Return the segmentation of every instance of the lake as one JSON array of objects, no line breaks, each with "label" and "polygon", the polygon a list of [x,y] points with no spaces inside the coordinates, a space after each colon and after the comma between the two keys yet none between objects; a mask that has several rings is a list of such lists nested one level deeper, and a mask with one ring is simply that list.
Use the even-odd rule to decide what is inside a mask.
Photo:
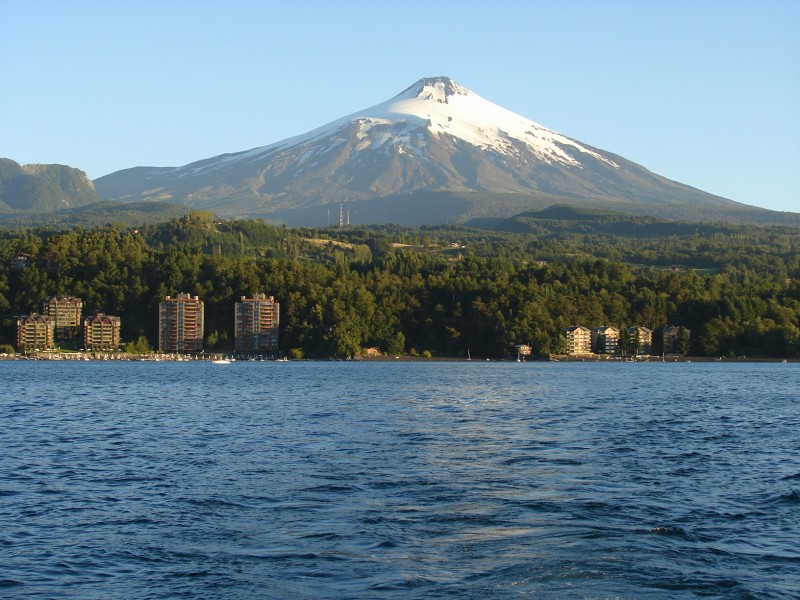
[{"label": "lake", "polygon": [[230,364],[142,362],[0,362],[0,598],[787,598],[800,594],[800,364],[714,363],[243,362]]}]

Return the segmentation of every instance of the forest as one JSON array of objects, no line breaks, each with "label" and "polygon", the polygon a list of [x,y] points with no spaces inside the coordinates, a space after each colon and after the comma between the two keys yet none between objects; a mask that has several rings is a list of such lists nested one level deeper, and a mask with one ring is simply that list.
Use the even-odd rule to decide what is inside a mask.
[{"label": "forest", "polygon": [[39,311],[43,299],[54,294],[82,297],[84,316],[101,312],[122,317],[122,335],[129,349],[144,350],[156,345],[158,304],[165,296],[186,292],[205,301],[206,351],[233,351],[233,305],[243,295],[263,292],[280,302],[280,352],[294,358],[357,357],[373,346],[389,354],[450,357],[508,357],[516,344],[530,344],[537,355],[550,356],[565,353],[567,326],[645,326],[654,331],[654,352],[660,352],[658,331],[669,324],[690,330],[689,354],[696,356],[800,358],[800,227],[678,223],[641,217],[553,208],[492,224],[490,229],[449,226],[406,227],[387,225],[292,230],[255,220],[220,221],[208,212],[194,212],[167,222],[133,228],[121,223],[88,228],[21,228],[0,230],[0,346],[15,345],[15,316]]}]

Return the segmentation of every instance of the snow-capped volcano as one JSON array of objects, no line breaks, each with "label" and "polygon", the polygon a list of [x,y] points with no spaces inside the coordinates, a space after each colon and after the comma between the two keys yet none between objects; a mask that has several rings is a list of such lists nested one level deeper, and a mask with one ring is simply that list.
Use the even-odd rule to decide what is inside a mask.
[{"label": "snow-capped volcano", "polygon": [[419,154],[419,150],[428,140],[419,134],[424,130],[437,137],[451,136],[483,150],[491,150],[511,156],[519,155],[519,143],[546,163],[558,163],[580,167],[581,163],[570,155],[564,148],[584,153],[616,167],[614,162],[585,146],[488,101],[446,77],[423,78],[389,101],[347,116],[304,135],[264,148],[257,148],[249,152],[257,154],[281,146],[304,144],[322,139],[352,124],[356,124],[357,151],[380,149]]},{"label": "snow-capped volcano", "polygon": [[[564,200],[623,208],[626,204],[727,206],[737,204],[659,177],[630,161],[578,142],[490,102],[447,77],[423,78],[390,100],[342,118],[300,136],[243,152],[222,155],[175,168],[137,167],[108,175],[93,182],[103,198],[121,200],[162,199],[216,211],[220,215],[258,216],[297,223],[320,224],[326,203],[357,202],[361,215],[374,214],[377,200],[402,202],[404,195],[431,198],[399,210],[417,223],[466,220],[469,216],[507,216],[516,210]],[[419,212],[443,207],[430,207],[435,192],[457,194],[459,201],[441,214],[429,218]],[[374,216],[371,220],[385,220],[389,217]]]},{"label": "snow-capped volcano", "polygon": [[347,118],[359,121],[362,133],[366,132],[374,125],[410,125],[417,129],[425,128],[434,135],[448,135],[485,150],[491,149],[502,154],[518,155],[518,143],[522,142],[527,148],[544,161],[580,166],[580,162],[563,150],[564,146],[617,166],[594,151],[570,139],[488,101],[446,77],[437,77],[420,80],[392,100]]}]

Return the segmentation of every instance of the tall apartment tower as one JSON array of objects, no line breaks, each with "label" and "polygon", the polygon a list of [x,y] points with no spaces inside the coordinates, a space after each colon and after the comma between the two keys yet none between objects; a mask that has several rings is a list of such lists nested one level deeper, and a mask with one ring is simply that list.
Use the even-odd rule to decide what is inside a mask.
[{"label": "tall apartment tower", "polygon": [[82,302],[81,298],[62,296],[51,296],[42,301],[42,315],[49,317],[53,323],[55,340],[60,341],[71,341],[77,338],[80,331],[81,323]]},{"label": "tall apartment tower", "polygon": [[159,305],[159,351],[163,353],[182,353],[201,352],[203,347],[204,325],[204,302],[197,297],[186,293],[182,293],[175,297],[167,296]]},{"label": "tall apartment tower", "polygon": [[21,316],[17,318],[17,349],[21,352],[25,352],[35,350],[51,350],[54,346],[54,327],[52,319],[50,317],[34,313],[27,316]]},{"label": "tall apartment tower", "polygon": [[236,354],[255,355],[274,355],[278,350],[279,316],[279,304],[272,296],[268,297],[264,294],[256,294],[251,298],[241,297],[240,301],[235,304],[235,350]]},{"label": "tall apartment tower", "polygon": [[96,315],[87,317],[83,320],[84,334],[84,346],[87,351],[104,352],[114,351],[120,348],[120,335],[121,319],[116,316],[111,316],[100,313]]}]

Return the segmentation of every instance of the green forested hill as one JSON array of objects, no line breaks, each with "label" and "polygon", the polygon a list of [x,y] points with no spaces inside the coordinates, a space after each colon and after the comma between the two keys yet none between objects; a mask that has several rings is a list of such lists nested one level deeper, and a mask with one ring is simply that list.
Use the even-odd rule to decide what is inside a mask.
[{"label": "green forested hill", "polygon": [[[45,229],[0,232],[0,303],[2,343],[14,342],[13,315],[38,310],[41,299],[54,293],[83,297],[85,315],[100,312],[122,316],[124,339],[133,341],[143,334],[154,346],[157,338],[157,304],[165,295],[188,292],[205,300],[207,349],[232,350],[233,306],[240,296],[264,291],[281,302],[281,352],[310,357],[349,356],[375,345],[388,352],[450,356],[508,356],[517,343],[530,343],[538,354],[564,351],[564,330],[571,325],[643,325],[656,331],[665,325],[681,325],[691,330],[691,353],[698,355],[800,357],[800,228],[703,226],[641,220],[620,223],[618,214],[578,215],[556,211],[529,219],[530,231],[516,232],[444,226],[414,228],[391,226],[314,229],[282,229],[256,221],[216,221],[211,213],[194,213],[164,224],[143,226],[135,231],[120,226],[64,231]],[[22,268],[12,260],[19,255],[27,258]]]},{"label": "green forested hill", "polygon": [[84,172],[68,166],[52,164],[21,165],[10,159],[0,158],[0,225],[11,228],[30,227],[49,227],[63,229],[78,227],[92,227],[118,223],[135,226],[145,223],[157,223],[180,217],[190,212],[189,208],[165,202],[122,203],[102,201]]},{"label": "green forested hill", "polygon": [[45,212],[81,206],[101,201],[92,183],[83,171],[68,166],[51,164],[47,165],[36,164],[22,166],[10,159],[0,158],[0,206],[5,212],[14,211],[24,211]]}]

